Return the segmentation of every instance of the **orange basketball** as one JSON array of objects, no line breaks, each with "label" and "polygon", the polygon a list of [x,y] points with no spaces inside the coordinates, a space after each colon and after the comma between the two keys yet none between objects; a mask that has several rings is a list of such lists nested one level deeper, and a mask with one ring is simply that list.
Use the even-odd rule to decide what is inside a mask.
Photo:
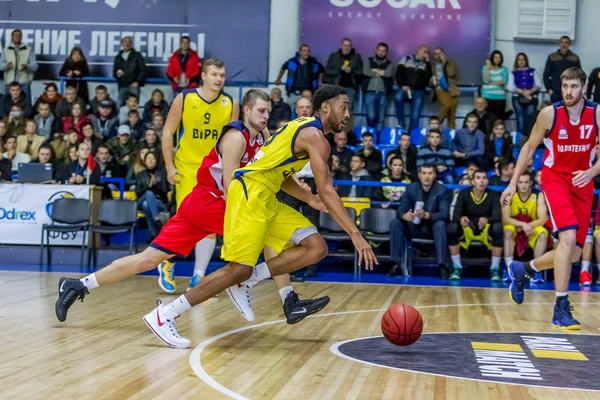
[{"label": "orange basketball", "polygon": [[392,304],[384,314],[381,323],[381,329],[386,339],[393,344],[400,346],[405,346],[410,345],[417,341],[421,335],[423,330],[423,321],[419,312],[413,307],[407,304]]}]

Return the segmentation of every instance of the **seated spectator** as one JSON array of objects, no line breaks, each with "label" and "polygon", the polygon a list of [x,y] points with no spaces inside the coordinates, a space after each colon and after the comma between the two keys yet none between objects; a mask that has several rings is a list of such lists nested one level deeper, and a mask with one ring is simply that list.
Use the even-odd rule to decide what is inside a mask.
[{"label": "seated spectator", "polygon": [[18,105],[14,105],[10,110],[9,115],[5,118],[5,122],[7,127],[7,136],[19,136],[25,134],[25,117],[22,111]]},{"label": "seated spectator", "polygon": [[162,164],[162,153],[161,144],[159,139],[156,133],[153,129],[146,129],[143,139],[139,142],[137,147],[139,152],[143,148],[147,149],[155,155],[157,159],[159,164]]},{"label": "seated spectator", "polygon": [[83,136],[82,129],[83,125],[90,123],[89,118],[83,114],[84,110],[84,107],[77,103],[74,103],[71,112],[71,116],[63,117],[63,127],[62,131],[65,132],[70,129],[75,129],[78,134],[78,140],[81,141],[83,140]]},{"label": "seated spectator", "polygon": [[90,120],[94,129],[95,133],[99,135],[106,140],[109,138],[114,127],[119,125],[118,122],[118,117],[111,117],[112,109],[112,102],[108,100],[104,100],[99,103],[97,108],[97,112],[90,116]]},{"label": "seated spectator", "polygon": [[351,150],[347,148],[347,136],[346,132],[338,132],[340,133],[335,133],[334,138],[335,145],[331,147],[331,155],[336,155],[339,159],[340,170],[343,172],[348,172],[350,168],[350,163],[352,158],[354,154]]},{"label": "seated spectator", "polygon": [[116,103],[110,96],[105,85],[98,85],[95,90],[95,96],[90,102],[90,108],[91,114],[98,115],[100,105],[103,103],[105,108],[106,107],[110,109],[110,114],[108,114],[108,118],[111,119],[117,116],[118,109]]},{"label": "seated spectator", "polygon": [[43,137],[37,134],[37,126],[34,120],[28,118],[25,123],[25,134],[17,137],[17,152],[25,153],[29,155],[32,160],[37,157],[39,147],[45,141]]},{"label": "seated spectator", "polygon": [[100,185],[100,169],[97,164],[92,171],[89,170],[88,165],[88,160],[90,153],[90,148],[88,144],[84,142],[79,143],[76,151],[77,159],[63,166],[62,170],[57,175],[57,181],[62,183],[75,184],[81,184]]},{"label": "seated spectator", "polygon": [[[128,115],[129,111],[134,110],[139,111],[138,99],[136,95],[132,93],[128,93],[126,97],[126,101],[125,105],[120,108],[119,113],[119,124],[123,124],[127,123],[128,119]],[[149,101],[152,102],[152,100]]]},{"label": "seated spectator", "polygon": [[[363,155],[355,154],[351,157],[350,169],[349,173],[340,174],[339,179],[365,182],[374,180],[365,167],[367,163]],[[354,198],[358,197],[371,199],[373,192],[373,187],[371,186],[340,185],[338,188],[339,197],[350,197]]]},{"label": "seated spectator", "polygon": [[4,145],[2,137],[0,137],[0,182],[12,182],[12,161],[9,159],[4,157],[4,155],[1,151]]},{"label": "seated spectator", "polygon": [[[498,193],[488,188],[488,179],[485,171],[477,170],[474,174],[474,186],[460,191],[454,207],[454,212],[447,229],[448,233],[448,243],[453,265],[453,269],[450,279],[459,280],[463,269],[461,261],[460,247],[468,249],[472,241],[481,241],[487,248],[492,250],[492,257],[490,270],[492,281],[501,281],[500,264],[504,244],[502,219]],[[491,245],[489,240],[491,236]]]},{"label": "seated spectator", "polygon": [[4,118],[9,115],[14,106],[18,106],[25,118],[29,118],[32,116],[33,112],[30,100],[22,89],[20,84],[17,82],[13,82],[8,85],[8,93],[0,98],[0,118]]},{"label": "seated spectator", "polygon": [[66,86],[71,86],[76,88],[78,97],[82,99],[87,103],[89,101],[88,82],[81,79],[90,75],[88,64],[81,48],[79,47],[73,47],[69,56],[65,61],[59,73],[60,76],[66,76],[72,78],[66,81]]},{"label": "seated spectator", "polygon": [[[395,156],[390,162],[390,170],[388,176],[384,176],[379,180],[382,182],[396,182],[408,184],[412,182],[409,176],[404,171],[404,165],[401,157]],[[373,200],[380,201],[398,202],[402,195],[406,191],[406,186],[383,186],[381,187],[375,187],[374,190]],[[393,206],[389,204],[382,204],[381,208],[397,208],[397,206]]]},{"label": "seated spectator", "polygon": [[[536,192],[540,192],[541,190],[541,169],[537,171],[536,171],[534,175],[533,188]],[[600,258],[599,261],[600,263]]]},{"label": "seated spectator", "polygon": [[39,105],[44,102],[50,106],[50,110],[56,118],[56,109],[58,104],[63,97],[58,91],[56,84],[52,82],[45,84],[45,89],[41,96],[37,100],[34,107],[34,110],[37,110],[39,114]]},{"label": "seated spectator", "polygon": [[469,114],[466,119],[467,121],[467,128],[457,130],[453,142],[453,154],[456,159],[455,162],[457,166],[464,166],[471,162],[476,162],[480,168],[484,166],[484,152],[485,148],[484,143],[484,133],[477,128],[477,116],[473,114]]},{"label": "seated spectator", "polygon": [[498,119],[494,124],[492,132],[490,135],[486,135],[485,140],[485,153],[486,169],[492,169],[496,168],[496,164],[500,158],[512,158],[513,150],[513,140],[509,132],[506,130],[504,121]]},{"label": "seated spectator", "polygon": [[365,132],[362,137],[362,142],[363,148],[358,151],[357,154],[361,155],[365,158],[366,162],[366,168],[373,178],[378,179],[381,177],[382,165],[382,153],[378,149],[374,148],[373,143],[373,135],[369,132]]},{"label": "seated spectator", "polygon": [[290,105],[284,102],[282,98],[282,94],[281,89],[276,87],[271,90],[271,106],[272,108],[267,125],[268,129],[272,132],[278,129],[278,123],[283,120],[291,120],[291,109]]},{"label": "seated spectator", "polygon": [[[341,174],[340,167],[339,158],[337,155],[331,154],[329,159],[328,161],[330,172],[333,181],[334,180],[335,180],[338,175]],[[337,191],[337,186],[336,189]]]},{"label": "seated spectator", "polygon": [[97,149],[95,154],[95,158],[96,162],[100,169],[101,177],[111,177],[116,176],[114,172],[116,167],[114,162],[111,158],[109,150],[103,143]]},{"label": "seated spectator", "polygon": [[[489,182],[489,185],[492,186],[507,187],[514,174],[515,164],[514,159],[510,158],[501,158],[498,162],[498,171],[499,175],[493,176]],[[529,171],[524,171],[527,173]]]},{"label": "seated spectator", "polygon": [[61,121],[58,120],[51,111],[51,106],[47,103],[38,101],[37,106],[37,113],[34,118],[36,124],[38,128],[38,134],[48,140],[52,138],[54,132],[59,132],[62,130]]},{"label": "seated spectator", "polygon": [[145,168],[136,176],[135,186],[135,190],[137,198],[138,208],[143,211],[148,225],[149,233],[151,239],[157,236],[160,228],[159,212],[166,211],[167,195],[170,189],[169,184],[164,166],[159,166],[155,155],[148,152],[144,158],[144,164]]},{"label": "seated spectator", "polygon": [[400,143],[397,149],[390,151],[387,157],[386,164],[389,172],[390,166],[390,162],[392,158],[398,156],[403,159],[404,166],[404,170],[409,176],[411,180],[415,180],[417,176],[417,150],[415,146],[410,143],[410,134],[406,132],[403,132],[400,138]]},{"label": "seated spectator", "polygon": [[[0,140],[4,141],[9,135],[7,133],[7,122],[3,120],[0,120]],[[0,153],[2,150],[2,148],[0,148]]]},{"label": "seated spectator", "polygon": [[134,140],[138,141],[142,139],[144,135],[145,131],[145,126],[141,121],[139,117],[139,112],[136,110],[130,110],[128,113],[127,123],[119,125],[117,124],[114,125],[111,134],[110,132],[110,137],[114,137],[118,132],[119,127],[124,125],[129,127]]},{"label": "seated spectator", "polygon": [[447,250],[446,224],[449,216],[449,203],[445,187],[436,181],[436,169],[434,165],[425,164],[420,167],[418,175],[419,181],[410,184],[401,198],[397,213],[397,218],[390,224],[390,252],[391,258],[396,264],[387,276],[393,276],[397,274],[401,267],[406,268],[403,264],[405,243],[415,238],[424,239],[433,239],[435,243],[435,248],[440,276],[444,279],[448,279],[447,266],[448,255]]},{"label": "seated spectator", "polygon": [[91,122],[87,122],[82,125],[81,130],[83,134],[83,142],[87,143],[91,150],[92,154],[95,154],[98,147],[104,143],[103,140],[94,134],[94,130]]},{"label": "seated spectator", "polygon": [[130,165],[134,162],[136,151],[135,141],[131,138],[131,129],[126,125],[121,125],[118,129],[118,136],[112,138],[106,142],[106,144],[119,170],[118,176],[123,177],[126,175]]},{"label": "seated spectator", "polygon": [[71,115],[72,108],[75,103],[79,104],[82,111],[83,116],[83,110],[87,109],[86,108],[85,101],[77,96],[77,88],[67,86],[65,90],[65,95],[58,103],[55,110],[56,117],[62,120],[66,117],[72,116]]},{"label": "seated spectator", "polygon": [[148,123],[152,123],[153,115],[157,113],[162,115],[165,120],[169,109],[169,105],[164,99],[164,93],[159,89],[154,89],[151,98],[144,106],[142,122],[146,124]]},{"label": "seated spectator", "polygon": [[68,157],[68,151],[69,147],[77,147],[78,142],[78,133],[73,129],[69,129],[64,135],[58,132],[54,134],[54,138],[50,144],[51,144],[54,150],[55,154],[57,160],[63,160]]},{"label": "seated spectator", "polygon": [[53,183],[56,183],[56,178],[59,169],[57,164],[55,160],[54,151],[51,145],[47,144],[43,144],[39,147],[37,157],[31,161],[31,163],[50,164],[52,165],[52,175]]},{"label": "seated spectator", "polygon": [[198,88],[201,76],[201,60],[196,51],[190,48],[191,38],[187,36],[182,36],[180,40],[180,48],[172,54],[168,62],[166,73],[167,78],[171,81],[171,86],[174,93],[174,97],[185,89]]},{"label": "seated spectator", "polygon": [[157,113],[155,115],[154,113],[152,120],[152,124],[147,128],[152,129],[156,132],[156,133],[159,139],[162,137],[162,134],[165,120],[161,114]]},{"label": "seated spectator", "polygon": [[[473,114],[478,117],[477,125],[477,129],[481,130],[485,135],[489,135],[492,131],[493,126],[494,122],[498,119],[497,116],[490,112],[487,108],[487,102],[484,98],[480,97],[476,99],[475,105],[475,109],[468,113],[467,115]],[[467,128],[467,119],[464,120],[463,128]]]},{"label": "seated spectator", "polygon": [[467,166],[464,174],[460,177],[459,177],[458,181],[460,185],[464,185],[473,186],[474,182],[474,173],[480,168],[477,163],[473,162],[470,162]]},{"label": "seated spectator", "polygon": [[442,136],[439,129],[431,129],[427,138],[428,142],[428,146],[423,146],[418,150],[417,157],[417,167],[424,165],[434,165],[438,176],[438,179],[447,184],[454,184],[454,156],[450,150],[440,146]]},{"label": "seated spectator", "polygon": [[67,149],[67,155],[64,160],[64,165],[68,165],[78,160],[78,143],[74,145],[70,145]]},{"label": "seated spectator", "polygon": [[12,163],[12,171],[18,171],[18,163],[26,163],[30,162],[31,158],[28,154],[21,152],[17,152],[17,138],[13,136],[7,138],[5,144],[6,152],[3,153],[3,158],[10,160]]}]

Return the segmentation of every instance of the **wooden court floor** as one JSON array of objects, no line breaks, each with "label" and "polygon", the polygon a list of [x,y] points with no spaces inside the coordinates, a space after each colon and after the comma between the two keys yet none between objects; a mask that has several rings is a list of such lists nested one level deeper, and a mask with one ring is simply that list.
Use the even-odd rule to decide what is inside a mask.
[{"label": "wooden court floor", "polygon": [[[155,277],[140,277],[109,287],[96,289],[81,303],[75,302],[65,323],[59,323],[53,314],[59,273],[0,272],[0,338],[2,345],[0,360],[0,399],[227,399],[600,399],[597,374],[600,370],[600,294],[572,293],[571,298],[583,326],[580,333],[564,334],[549,325],[554,299],[553,291],[529,291],[524,306],[511,305],[505,290],[444,287],[326,283],[295,283],[296,290],[305,298],[328,294],[333,300],[319,315],[291,326],[282,321],[283,315],[280,299],[273,283],[267,280],[256,287],[252,295],[256,321],[247,324],[223,293],[178,319],[179,332],[190,339],[196,348],[181,350],[167,348],[148,331],[141,318],[152,309],[157,298],[167,301],[173,298],[158,291]],[[425,322],[425,333],[415,345],[404,348],[393,346],[381,338],[380,321],[385,309],[392,303],[408,303],[418,308]],[[177,282],[183,290],[187,282],[182,279]]]}]

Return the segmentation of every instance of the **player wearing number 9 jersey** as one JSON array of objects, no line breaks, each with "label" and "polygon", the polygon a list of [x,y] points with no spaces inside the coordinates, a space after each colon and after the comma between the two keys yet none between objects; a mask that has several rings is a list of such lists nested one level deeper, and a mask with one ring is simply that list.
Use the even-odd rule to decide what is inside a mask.
[{"label": "player wearing number 9 jersey", "polygon": [[586,89],[586,75],[580,68],[569,68],[561,74],[562,101],[545,108],[540,113],[528,141],[522,148],[515,170],[513,179],[502,195],[501,201],[503,206],[508,206],[515,192],[515,183],[524,170],[538,145],[543,141],[546,147],[543,163],[541,180],[542,190],[546,198],[551,221],[545,225],[560,241],[556,248],[529,263],[511,262],[507,269],[512,280],[509,292],[511,299],[520,305],[524,299],[524,285],[535,272],[555,268],[555,287],[557,299],[552,324],[559,329],[580,330],[580,324],[572,315],[567,293],[572,263],[579,259],[587,234],[592,209],[594,185],[592,178],[600,173],[600,162],[593,164],[596,144],[598,140],[598,127],[599,115],[598,104],[585,100],[582,96]]}]

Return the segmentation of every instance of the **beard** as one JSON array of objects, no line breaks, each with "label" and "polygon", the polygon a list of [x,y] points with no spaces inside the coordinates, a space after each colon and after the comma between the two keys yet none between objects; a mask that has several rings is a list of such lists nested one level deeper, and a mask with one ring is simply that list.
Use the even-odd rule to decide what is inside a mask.
[{"label": "beard", "polygon": [[248,121],[248,124],[252,129],[260,132],[261,131],[264,129],[265,129],[266,125],[263,126],[259,121],[259,123],[255,123],[252,121]]},{"label": "beard", "polygon": [[577,104],[582,98],[583,97],[582,94],[577,95],[579,96],[569,96],[569,98],[568,98],[565,96],[563,96],[563,101],[566,107],[571,107]]}]

